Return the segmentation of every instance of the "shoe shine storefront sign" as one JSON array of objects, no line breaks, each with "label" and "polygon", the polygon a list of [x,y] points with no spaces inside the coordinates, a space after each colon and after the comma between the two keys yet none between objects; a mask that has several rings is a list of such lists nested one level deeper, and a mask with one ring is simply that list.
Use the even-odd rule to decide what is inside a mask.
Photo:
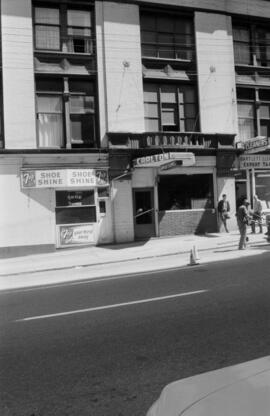
[{"label": "shoe shine storefront sign", "polygon": [[44,170],[22,169],[21,174],[21,185],[22,189],[37,188],[64,188],[68,187],[77,188],[83,187],[108,185],[108,171],[105,169],[91,169],[85,168],[81,169],[48,169]]},{"label": "shoe shine storefront sign", "polygon": [[56,243],[57,247],[62,247],[92,244],[95,240],[95,236],[97,220],[97,209],[98,193],[101,187],[105,191],[109,184],[108,173],[108,169],[79,168],[75,168],[32,169],[23,168],[21,171],[21,188],[25,190],[50,188],[55,189],[56,201],[55,209]]}]

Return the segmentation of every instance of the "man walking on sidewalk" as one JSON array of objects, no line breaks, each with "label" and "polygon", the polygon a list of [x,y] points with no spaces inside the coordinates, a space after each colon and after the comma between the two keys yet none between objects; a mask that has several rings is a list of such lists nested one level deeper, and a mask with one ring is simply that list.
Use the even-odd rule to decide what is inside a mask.
[{"label": "man walking on sidewalk", "polygon": [[227,233],[229,232],[227,226],[227,221],[230,217],[229,215],[230,209],[230,205],[228,200],[227,199],[227,195],[225,194],[222,195],[222,200],[219,201],[218,204],[219,222],[219,229],[221,232],[221,226],[223,223],[224,228]]},{"label": "man walking on sidewalk", "polygon": [[242,250],[246,249],[247,233],[247,225],[248,227],[250,217],[249,216],[248,208],[250,204],[247,200],[248,199],[244,199],[242,204],[239,207],[237,211],[237,220],[238,226],[240,233],[239,250]]}]

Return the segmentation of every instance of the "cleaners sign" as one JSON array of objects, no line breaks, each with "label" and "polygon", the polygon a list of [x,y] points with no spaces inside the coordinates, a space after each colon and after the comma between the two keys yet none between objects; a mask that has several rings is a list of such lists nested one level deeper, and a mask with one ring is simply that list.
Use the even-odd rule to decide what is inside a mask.
[{"label": "cleaners sign", "polygon": [[28,170],[26,169],[21,171],[21,186],[23,189],[28,188],[53,188],[74,187],[97,186],[108,185],[108,171],[104,169],[88,169],[62,169],[40,170]]}]

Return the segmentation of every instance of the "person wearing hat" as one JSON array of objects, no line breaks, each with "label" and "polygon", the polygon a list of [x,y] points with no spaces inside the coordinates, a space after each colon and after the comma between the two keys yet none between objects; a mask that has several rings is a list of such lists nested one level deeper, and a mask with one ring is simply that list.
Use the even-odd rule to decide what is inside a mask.
[{"label": "person wearing hat", "polygon": [[237,216],[237,221],[240,234],[239,246],[239,250],[242,250],[246,249],[247,233],[247,226],[249,225],[250,219],[249,213],[248,209],[250,204],[246,198],[245,198],[242,203],[238,208],[236,216]]}]

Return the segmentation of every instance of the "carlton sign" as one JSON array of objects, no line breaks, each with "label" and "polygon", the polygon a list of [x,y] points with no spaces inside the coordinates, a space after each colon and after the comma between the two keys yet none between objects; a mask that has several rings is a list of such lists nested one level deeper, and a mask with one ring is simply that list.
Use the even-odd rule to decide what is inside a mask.
[{"label": "carlton sign", "polygon": [[165,169],[166,164],[168,167],[168,169],[174,167],[178,165],[185,166],[191,166],[195,164],[195,155],[190,152],[169,152],[165,153],[161,153],[153,155],[141,157],[133,160],[133,165],[135,168],[142,167],[142,168],[147,167],[160,167]]}]

